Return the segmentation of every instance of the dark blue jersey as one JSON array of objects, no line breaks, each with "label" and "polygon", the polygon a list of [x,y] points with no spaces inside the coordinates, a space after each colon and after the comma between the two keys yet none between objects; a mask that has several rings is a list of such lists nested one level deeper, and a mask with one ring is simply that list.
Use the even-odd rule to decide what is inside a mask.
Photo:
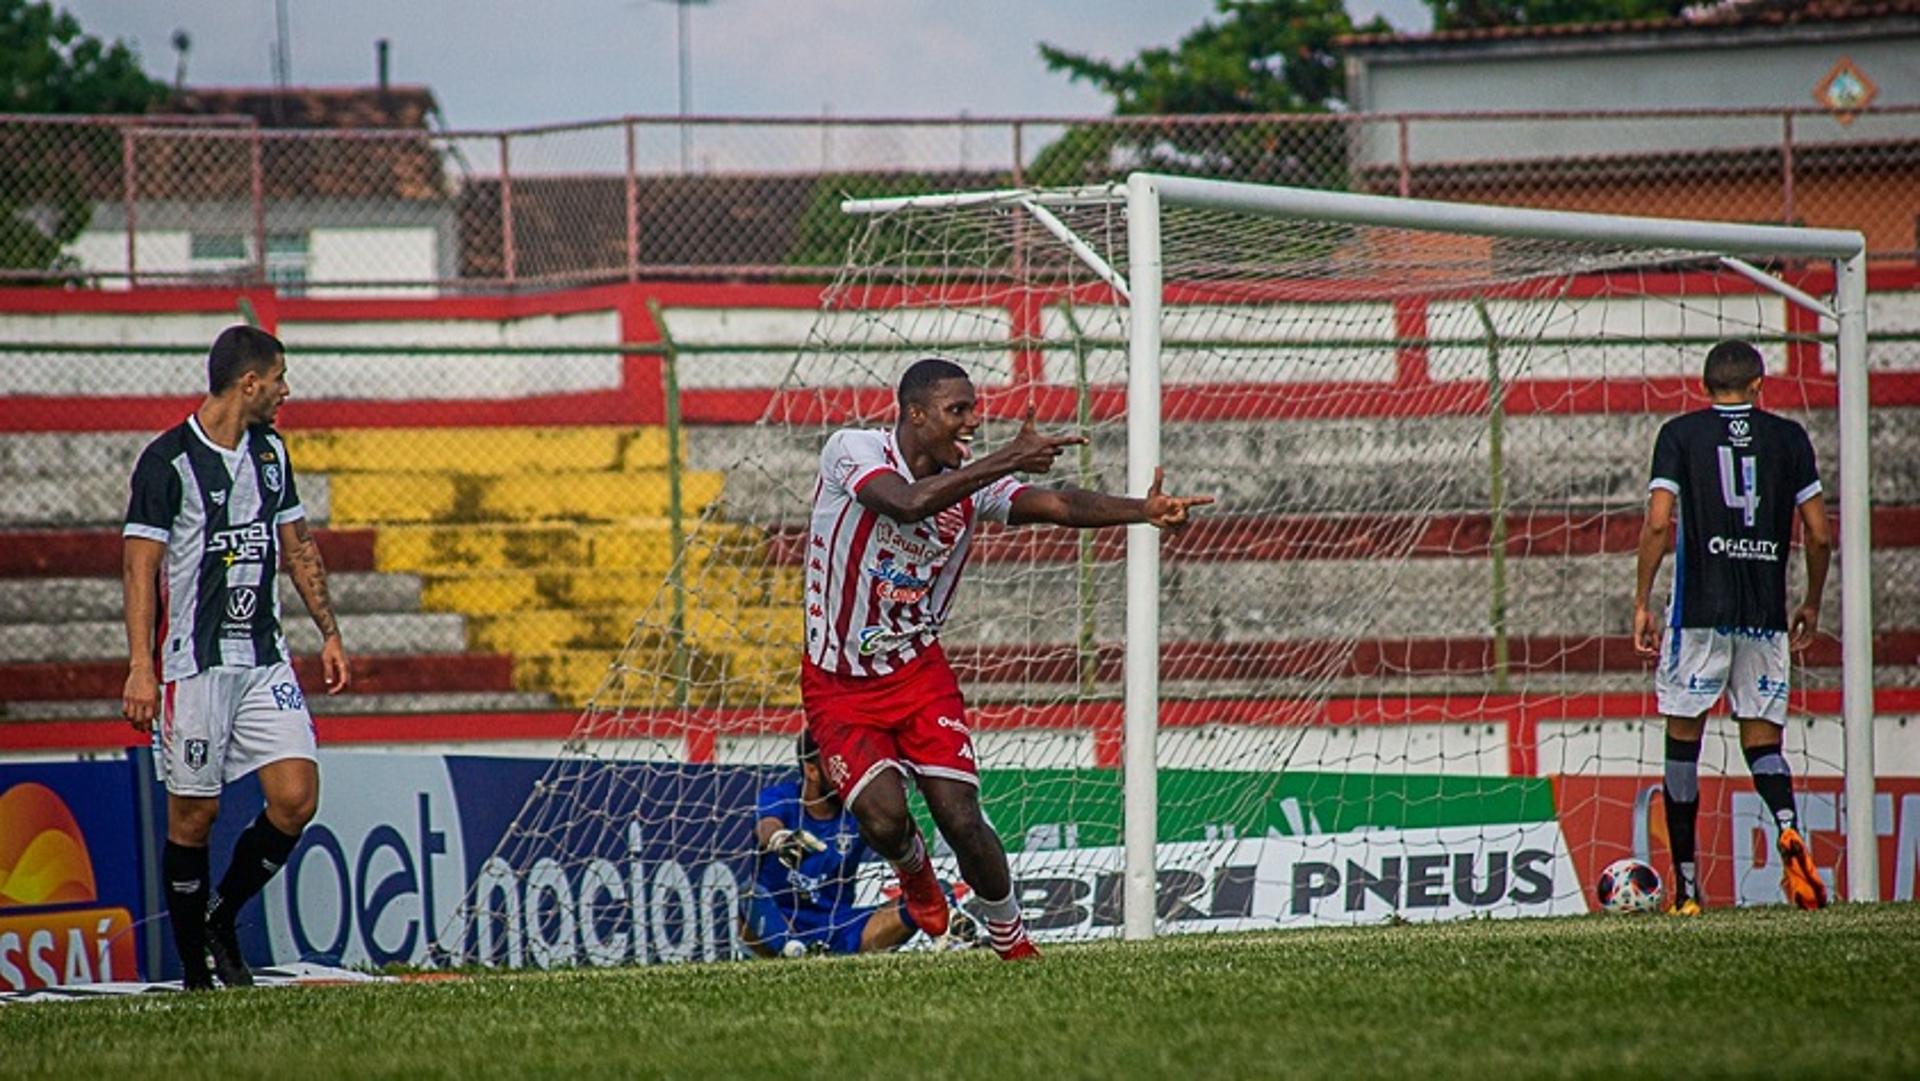
[{"label": "dark blue jersey", "polygon": [[123,534],[165,544],[160,605],[165,634],[158,636],[163,680],[175,682],[215,666],[260,667],[290,659],[281,629],[275,577],[279,561],[278,526],[305,517],[283,440],[268,424],[246,428],[237,447],[229,451],[210,440],[192,415],[185,422],[161,434],[144,449],[135,467]]},{"label": "dark blue jersey", "polygon": [[1814,455],[1806,430],[1796,422],[1752,407],[1718,405],[1669,420],[1659,431],[1654,450],[1650,488],[1671,491],[1676,498],[1676,558],[1669,621],[1673,627],[1788,629],[1787,564],[1797,506],[1822,492]]},{"label": "dark blue jersey", "polygon": [[797,777],[762,789],[757,800],[756,820],[774,817],[787,829],[804,828],[826,845],[826,851],[809,854],[797,868],[789,869],[770,853],[759,854],[754,889],[787,911],[850,912],[854,909],[854,879],[869,850],[860,834],[855,816],[843,806],[836,816],[822,820],[806,813],[801,801],[802,784]]}]

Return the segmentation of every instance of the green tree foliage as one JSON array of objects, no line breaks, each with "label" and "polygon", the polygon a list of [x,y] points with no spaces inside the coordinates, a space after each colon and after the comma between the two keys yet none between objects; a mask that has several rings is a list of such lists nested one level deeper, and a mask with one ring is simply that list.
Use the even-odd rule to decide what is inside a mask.
[{"label": "green tree foliage", "polygon": [[1434,30],[1438,31],[1503,27],[1524,27],[1675,18],[1687,4],[1670,0],[1424,0],[1433,15]]},{"label": "green tree foliage", "polygon": [[1221,18],[1205,22],[1171,48],[1148,48],[1132,59],[1117,63],[1077,54],[1045,43],[1039,49],[1049,68],[1092,85],[1113,97],[1118,115],[1319,112],[1343,105],[1343,69],[1332,43],[1342,34],[1390,29],[1381,20],[1356,29],[1341,0],[1215,0]]},{"label": "green tree foliage", "polygon": [[[0,267],[53,271],[52,281],[73,268],[63,250],[85,230],[102,176],[113,176],[120,149],[114,133],[98,127],[18,125],[0,126]],[[39,114],[89,114],[142,113],[166,98],[167,87],[144,74],[133,51],[120,42],[108,44],[83,32],[77,20],[49,4],[17,0],[0,1],[0,112]]]},{"label": "green tree foliage", "polygon": [[[1219,17],[1205,22],[1172,47],[1150,47],[1128,61],[1111,62],[1042,43],[1041,55],[1050,68],[1111,95],[1118,116],[1165,116],[1171,114],[1324,114],[1344,110],[1344,69],[1333,42],[1344,33],[1389,31],[1381,19],[1356,28],[1341,0],[1215,0]],[[1166,121],[1155,125],[1076,127],[1044,149],[1030,173],[1039,185],[1101,182],[1137,168],[1218,177],[1325,187],[1344,182],[1343,126],[1336,122],[1303,119],[1297,122]]]}]

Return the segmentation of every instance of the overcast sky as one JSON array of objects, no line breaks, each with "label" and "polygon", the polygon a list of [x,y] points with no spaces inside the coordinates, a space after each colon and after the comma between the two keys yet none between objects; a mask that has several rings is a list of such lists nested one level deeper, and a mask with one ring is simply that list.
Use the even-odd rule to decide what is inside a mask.
[{"label": "overcast sky", "polygon": [[[1104,115],[1111,105],[1101,94],[1047,71],[1036,52],[1040,41],[1110,58],[1124,58],[1149,45],[1170,45],[1213,13],[1213,0],[710,0],[691,9],[694,112],[729,115],[1004,115]],[[676,10],[667,0],[289,0],[294,84],[353,85],[373,82],[376,38],[392,41],[392,79],[433,88],[450,127],[485,128],[677,112]],[[170,82],[175,72],[171,33],[184,28],[192,38],[189,85],[271,85],[275,0],[55,0],[95,35],[134,44],[148,72]],[[1426,29],[1428,12],[1418,0],[1347,0],[1357,21],[1379,12],[1400,30]]]}]

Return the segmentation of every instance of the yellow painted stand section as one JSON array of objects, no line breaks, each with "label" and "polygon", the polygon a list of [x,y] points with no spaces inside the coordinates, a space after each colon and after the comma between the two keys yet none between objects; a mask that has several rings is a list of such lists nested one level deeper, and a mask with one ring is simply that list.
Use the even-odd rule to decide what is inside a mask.
[{"label": "yellow painted stand section", "polygon": [[[549,693],[562,705],[578,706],[607,684],[608,700],[648,709],[673,705],[672,651],[658,631],[635,638],[636,626],[666,626],[663,590],[673,557],[665,428],[551,427],[502,429],[362,429],[289,433],[290,453],[301,472],[329,476],[331,525],[374,528],[376,569],[421,576],[423,608],[467,616],[469,649],[512,655],[516,690]],[[688,595],[689,704],[699,705],[796,704],[801,617],[799,568],[767,566],[763,536],[758,529],[706,521],[690,533],[683,572]],[[681,472],[685,519],[692,524],[722,492],[723,476],[713,472]],[[625,672],[608,673],[631,641]]]}]

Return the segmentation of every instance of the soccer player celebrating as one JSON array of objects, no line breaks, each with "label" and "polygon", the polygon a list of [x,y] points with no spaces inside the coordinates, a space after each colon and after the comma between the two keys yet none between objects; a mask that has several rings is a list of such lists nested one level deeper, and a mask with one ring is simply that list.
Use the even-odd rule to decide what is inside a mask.
[{"label": "soccer player celebrating", "polygon": [[[168,791],[167,834],[162,871],[169,915],[187,989],[212,989],[215,971],[228,987],[252,984],[236,935],[237,912],[285,862],[317,807],[318,779],[312,722],[281,631],[275,577],[282,554],[301,597],[323,637],[321,660],[328,694],[345,689],[350,677],[319,551],[308,527],[285,445],[270,423],[289,393],[283,346],[274,336],[250,326],[232,326],[215,339],[208,360],[209,394],[192,415],[148,444],[137,461],[124,531],[124,610],[130,656],[122,713],[142,733],[160,719],[157,758]],[[226,874],[209,900],[208,839],[224,784],[257,771],[267,808],[237,839]]]},{"label": "soccer player celebrating", "polygon": [[[1700,911],[1695,858],[1699,760],[1707,710],[1726,694],[1756,790],[1776,821],[1785,895],[1803,910],[1825,907],[1828,895],[1798,828],[1789,767],[1781,751],[1789,682],[1789,647],[1802,650],[1815,636],[1832,543],[1813,449],[1802,425],[1756,408],[1765,368],[1758,350],[1744,341],[1724,341],[1708,351],[1702,378],[1712,406],[1669,420],[1656,436],[1648,508],[1638,550],[1633,629],[1635,648],[1644,655],[1656,655],[1656,627],[1648,599],[1672,532],[1679,531],[1673,584],[1655,678],[1658,708],[1666,719],[1664,801],[1675,873],[1672,912],[1690,916]],[[1795,517],[1802,525],[1807,577],[1805,598],[1788,617],[1787,560]]]},{"label": "soccer player celebrating", "polygon": [[806,636],[801,691],[809,731],[820,747],[826,776],[852,810],[865,840],[897,871],[909,920],[934,938],[947,933],[948,905],[907,804],[906,778],[915,779],[938,828],[953,850],[997,954],[1008,960],[1037,956],[1023,925],[1004,848],[980,810],[976,764],[961,693],[938,640],[980,519],[1086,528],[1146,523],[1165,529],[1184,526],[1191,508],[1213,500],[1163,495],[1159,472],[1144,499],[1031,487],[1014,479],[1014,473],[1045,474],[1066,447],[1087,442],[1083,436],[1047,436],[1036,430],[1031,404],[1016,437],[994,453],[973,459],[971,444],[982,422],[973,385],[962,367],[944,358],[926,358],[909,366],[898,385],[899,420],[892,429],[842,429],[825,441],[812,507],[804,595]]},{"label": "soccer player celebrating", "polygon": [[760,853],[753,889],[743,905],[742,940],[753,953],[768,957],[814,951],[842,954],[891,950],[907,942],[918,928],[900,900],[865,909],[852,905],[856,873],[869,852],[856,820],[826,780],[815,741],[803,731],[798,746],[801,777],[770,785],[758,794],[755,837]]}]

